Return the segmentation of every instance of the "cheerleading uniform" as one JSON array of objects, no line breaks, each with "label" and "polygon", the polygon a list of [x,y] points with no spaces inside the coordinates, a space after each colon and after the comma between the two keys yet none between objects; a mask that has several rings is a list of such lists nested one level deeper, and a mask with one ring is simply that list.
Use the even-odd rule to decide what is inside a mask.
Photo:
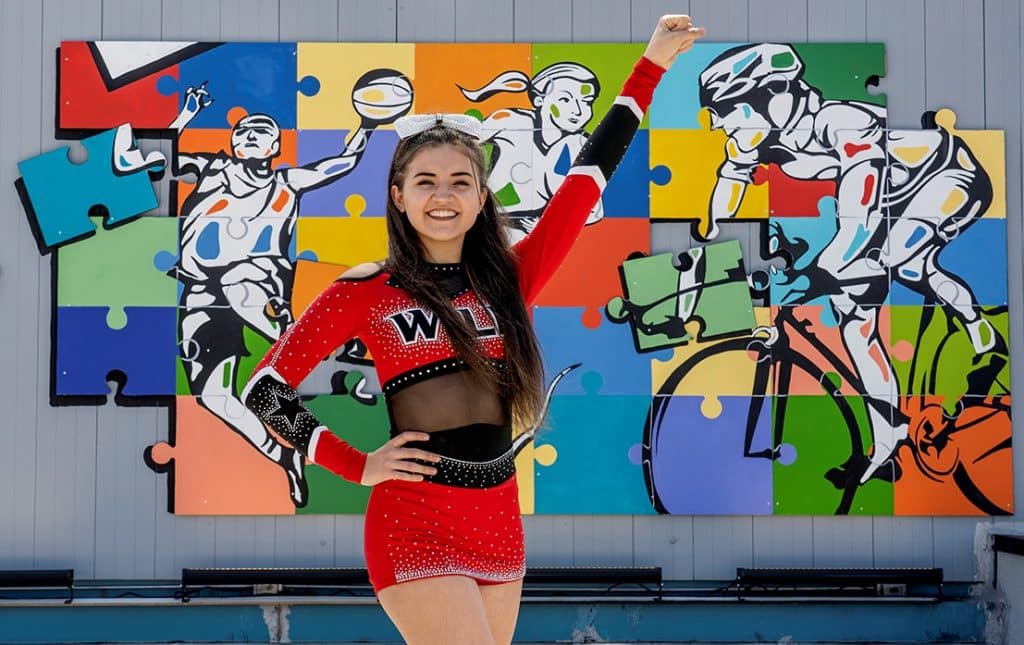
[{"label": "cheerleading uniform", "polygon": [[[418,482],[391,480],[374,486],[366,510],[365,549],[370,579],[376,592],[394,583],[440,575],[466,575],[485,585],[521,579],[525,570],[523,536],[514,466],[515,454],[524,442],[513,445],[508,406],[503,396],[482,379],[472,379],[435,315],[412,300],[398,276],[380,270],[371,276],[339,279],[321,293],[262,359],[242,394],[243,402],[275,431],[315,463],[351,481],[360,483],[367,456],[328,431],[301,402],[295,389],[323,358],[352,338],[359,337],[372,353],[388,409],[393,435],[409,430],[429,432],[430,440],[406,444],[442,455],[437,474]],[[582,150],[533,231],[514,247],[520,292],[529,307],[567,255],[608,180],[629,147],[664,69],[641,57],[612,106]],[[501,370],[506,353],[499,324],[488,305],[475,295],[460,264],[430,265],[455,310],[475,329],[481,354]]]}]

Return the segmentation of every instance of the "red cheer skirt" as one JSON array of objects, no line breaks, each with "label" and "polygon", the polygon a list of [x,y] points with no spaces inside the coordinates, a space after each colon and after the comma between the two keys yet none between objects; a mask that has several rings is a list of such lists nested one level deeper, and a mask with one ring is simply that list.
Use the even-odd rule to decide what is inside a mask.
[{"label": "red cheer skirt", "polygon": [[371,492],[365,516],[364,543],[366,561],[371,583],[375,592],[397,583],[433,577],[454,575],[470,577],[481,584],[499,584],[521,579],[525,573],[525,549],[516,478],[514,474],[504,482],[488,488],[459,487],[426,481],[412,482],[393,480],[376,485]]}]

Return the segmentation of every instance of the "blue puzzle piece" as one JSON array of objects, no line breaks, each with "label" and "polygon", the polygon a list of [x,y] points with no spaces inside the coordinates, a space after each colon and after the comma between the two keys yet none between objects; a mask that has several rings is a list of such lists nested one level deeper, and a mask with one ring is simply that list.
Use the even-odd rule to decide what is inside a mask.
[{"label": "blue puzzle piece", "polygon": [[121,394],[129,396],[175,395],[175,362],[178,356],[177,337],[177,309],[173,307],[126,307],[128,325],[122,330],[112,331],[107,325],[107,309],[102,307],[57,307],[54,388],[57,396],[95,396],[108,394],[107,374],[116,370],[125,373],[127,380]]},{"label": "blue puzzle piece", "polygon": [[144,157],[137,149],[128,124],[81,140],[89,155],[85,163],[75,164],[69,160],[67,146],[22,161],[18,164],[30,217],[41,238],[42,245],[49,249],[93,234],[97,227],[89,220],[90,209],[101,205],[109,212],[105,224],[108,228],[124,223],[145,212],[157,207],[158,201],[149,174],[162,169],[165,157],[156,151]]},{"label": "blue puzzle piece", "polygon": [[610,217],[649,217],[650,213],[649,185],[652,180],[652,172],[650,168],[649,130],[639,130],[630,144],[622,160],[612,176],[602,196],[604,215]]},{"label": "blue puzzle piece", "polygon": [[663,78],[656,89],[649,111],[649,128],[654,129],[701,129],[697,117],[700,108],[699,97],[699,75],[716,57],[725,51],[744,43],[698,43],[684,56],[680,56]]},{"label": "blue puzzle piece", "polygon": [[227,117],[231,108],[240,107],[250,114],[261,113],[273,117],[282,130],[295,129],[297,122],[297,93],[313,96],[319,91],[319,82],[311,76],[297,81],[297,43],[226,43],[180,62],[179,84],[165,77],[158,88],[166,94],[173,90],[180,95],[188,85],[197,87],[204,83],[213,100],[212,104],[200,111],[189,125],[190,128],[206,128],[221,129],[234,126]]},{"label": "blue puzzle piece", "polygon": [[[639,456],[644,425],[650,401],[650,396],[555,396],[552,401],[548,425],[536,438],[535,493],[535,513],[588,514],[654,514],[648,498]],[[545,466],[547,456],[554,456],[554,461]]]},{"label": "blue puzzle piece", "polygon": [[[1007,282],[1004,278],[1007,274],[1006,219],[982,218],[974,222],[964,231],[948,242],[938,255],[937,264],[948,274],[954,276],[969,288],[974,297],[974,303],[966,302],[966,292],[956,304],[978,304],[984,306],[1006,305],[1007,301]],[[892,275],[891,303],[895,305],[924,305],[924,295],[901,284],[901,270],[893,270]],[[913,281],[916,276],[908,275],[908,280]],[[984,262],[978,262],[979,258],[984,258]]]},{"label": "blue puzzle piece", "polygon": [[[719,397],[718,405],[704,406],[704,398],[697,396],[657,397],[650,435],[650,479],[663,510],[673,514],[704,515],[772,515],[772,460],[765,458],[744,456],[745,435],[751,399],[747,397]],[[759,410],[749,452],[771,450],[771,405],[768,401]],[[718,412],[712,419],[706,416],[707,411]]]},{"label": "blue puzzle piece", "polygon": [[600,374],[600,391],[602,395],[651,395],[651,359],[670,360],[672,351],[665,351],[659,354],[639,354],[635,351],[630,326],[617,325],[604,320],[598,329],[588,329],[581,324],[584,307],[539,307],[534,310],[534,324],[541,347],[547,380],[570,364],[581,363],[583,368],[569,373],[558,386],[559,395],[582,395],[587,393],[583,376],[591,371]]},{"label": "blue puzzle piece", "polygon": [[[392,130],[376,130],[370,135],[366,149],[355,168],[338,179],[303,195],[299,204],[299,216],[384,216],[388,192],[386,180],[391,158],[398,143],[398,135]],[[350,130],[300,130],[297,135],[297,164],[303,166],[340,154],[345,148],[345,142],[350,134]],[[353,195],[361,195],[366,208],[361,213],[350,213],[346,211],[347,199]]]}]

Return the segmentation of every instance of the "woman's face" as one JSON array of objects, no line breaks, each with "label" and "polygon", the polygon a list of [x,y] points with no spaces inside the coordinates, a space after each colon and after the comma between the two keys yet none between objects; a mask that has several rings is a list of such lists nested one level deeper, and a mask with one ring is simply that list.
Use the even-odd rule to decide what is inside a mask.
[{"label": "woman's face", "polygon": [[567,133],[575,133],[583,129],[593,116],[593,103],[596,98],[595,87],[592,83],[578,81],[571,78],[560,78],[555,80],[550,84],[546,95],[537,99],[537,107],[542,117],[559,129]]},{"label": "woman's face", "polygon": [[456,262],[461,260],[462,244],[466,234],[474,224],[486,198],[486,189],[481,187],[477,169],[462,149],[452,144],[426,147],[414,155],[408,164],[402,186],[391,186],[391,196],[398,209],[404,213],[419,236],[429,260],[437,262]]}]

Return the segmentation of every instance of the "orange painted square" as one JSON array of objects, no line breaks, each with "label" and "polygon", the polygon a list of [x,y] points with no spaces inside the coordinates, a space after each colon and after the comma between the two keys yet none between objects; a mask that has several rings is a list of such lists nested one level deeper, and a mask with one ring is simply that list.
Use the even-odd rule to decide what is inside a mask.
[{"label": "orange painted square", "polygon": [[[231,144],[231,130],[223,129],[184,129],[178,139],[177,151],[181,153],[230,154]],[[281,134],[281,152],[271,163],[272,168],[293,167],[297,166],[297,135],[295,130],[284,130]],[[177,213],[180,214],[182,205],[187,196],[195,189],[196,175],[188,174],[178,180],[177,185]]]},{"label": "orange painted square", "polygon": [[415,99],[417,111],[421,113],[465,113],[471,110],[478,110],[484,118],[498,109],[514,107],[531,108],[526,92],[501,92],[478,103],[471,102],[459,91],[459,86],[471,90],[480,89],[505,71],[519,71],[529,78],[532,67],[532,46],[528,44],[469,43],[465,44],[417,43],[415,56],[416,63]]}]

